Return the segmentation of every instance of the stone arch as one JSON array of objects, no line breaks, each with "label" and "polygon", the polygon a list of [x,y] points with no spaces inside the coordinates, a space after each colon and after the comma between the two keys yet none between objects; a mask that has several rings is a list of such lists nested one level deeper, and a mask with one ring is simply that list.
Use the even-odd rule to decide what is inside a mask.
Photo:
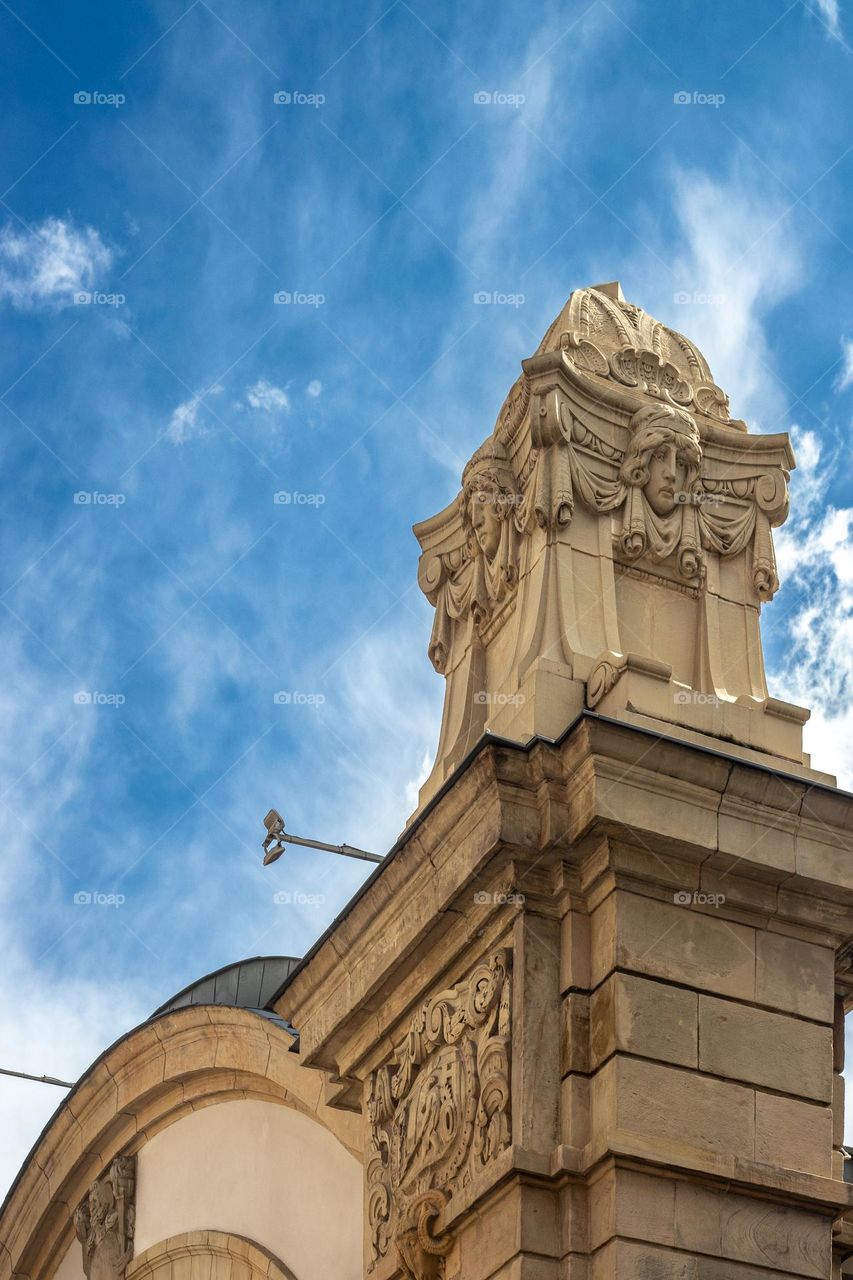
[{"label": "stone arch", "polygon": [[270,1252],[257,1243],[232,1233],[215,1230],[198,1230],[177,1235],[151,1247],[130,1262],[125,1273],[125,1280],[297,1280],[292,1271]]},{"label": "stone arch", "polygon": [[144,1023],[111,1046],[82,1077],[57,1110],[27,1158],[0,1211],[0,1280],[50,1280],[74,1236],[72,1215],[92,1184],[119,1154],[134,1154],[156,1133],[190,1111],[222,1101],[249,1098],[275,1102],[302,1112],[327,1128],[350,1153],[361,1159],[360,1119],[355,1114],[329,1108],[323,1101],[325,1082],[322,1072],[305,1069],[291,1049],[294,1040],[275,1021],[245,1009],[226,1006],[189,1006]]}]

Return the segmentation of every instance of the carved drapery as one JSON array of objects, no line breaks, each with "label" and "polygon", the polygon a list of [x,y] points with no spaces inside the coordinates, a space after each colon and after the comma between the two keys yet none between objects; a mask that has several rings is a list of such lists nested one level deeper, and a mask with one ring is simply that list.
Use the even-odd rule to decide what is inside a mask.
[{"label": "carved drapery", "polygon": [[84,1272],[87,1280],[120,1280],[133,1253],[135,1209],[136,1160],[134,1156],[116,1157],[104,1174],[92,1184],[86,1198],[74,1213],[74,1226],[82,1247]]},{"label": "carved drapery", "polygon": [[372,1073],[368,1103],[370,1130],[367,1166],[367,1209],[373,1264],[394,1244],[402,1269],[413,1280],[433,1280],[441,1273],[442,1259],[452,1244],[449,1238],[435,1238],[431,1224],[454,1192],[467,1184],[477,1169],[487,1165],[510,1144],[510,952],[501,949],[476,968],[464,980],[426,1001],[411,1020],[407,1036],[391,1062]]},{"label": "carved drapery", "polygon": [[473,456],[464,470],[462,492],[457,501],[463,542],[447,554],[440,554],[432,559],[421,582],[436,610],[429,648],[430,659],[439,672],[447,671],[450,662],[454,624],[470,617],[476,635],[483,642],[487,641],[490,629],[513,598],[518,579],[518,557],[520,492],[504,448],[498,441],[488,440]]},{"label": "carved drapery", "polygon": [[[641,407],[628,422],[627,447],[619,448],[583,422],[562,391],[555,387],[531,398],[531,450],[524,474],[516,478],[501,445],[493,439],[472,457],[458,502],[458,532],[453,546],[424,560],[420,583],[436,609],[429,651],[434,667],[443,674],[451,667],[455,630],[471,621],[473,637],[484,644],[511,607],[518,580],[521,549],[536,526],[552,535],[570,526],[577,502],[598,515],[614,514],[614,556],[629,563],[645,559],[654,564],[669,563],[682,581],[701,588],[704,583],[706,550],[726,558],[752,547],[752,582],[760,600],[769,600],[779,587],[770,526],[781,523],[787,512],[786,474],[753,468],[753,474],[708,475],[696,421],[682,409],[668,404]],[[643,441],[671,442],[683,472],[666,511],[657,510],[649,498],[649,448]],[[484,548],[475,537],[470,512],[480,502],[492,508],[499,541]]]}]

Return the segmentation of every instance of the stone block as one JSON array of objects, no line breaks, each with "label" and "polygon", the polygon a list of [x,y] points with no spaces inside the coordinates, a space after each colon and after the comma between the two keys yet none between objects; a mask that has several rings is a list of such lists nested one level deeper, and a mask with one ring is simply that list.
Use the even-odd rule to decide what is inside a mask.
[{"label": "stone block", "polygon": [[600,915],[606,903],[593,914],[593,982],[596,986],[615,968],[627,969],[743,1000],[753,1000],[755,987],[755,929],[730,922],[692,905],[692,896],[688,902],[664,902],[634,893],[616,891],[612,920]]},{"label": "stone block", "polygon": [[590,1072],[590,998],[584,993],[574,992],[564,997],[561,1003],[561,1075],[564,1076],[572,1072]]},{"label": "stone block", "polygon": [[832,1054],[831,1029],[794,1018],[703,995],[699,999],[699,1066],[700,1070],[823,1102],[830,1102],[832,1090]]},{"label": "stone block", "polygon": [[720,1081],[657,1063],[616,1056],[593,1077],[591,1090],[592,1102],[592,1141],[594,1154],[606,1149],[609,1135],[616,1129],[650,1139],[664,1135],[675,1144],[753,1160],[755,1125],[753,1090],[732,1082]]},{"label": "stone block", "polygon": [[755,1119],[755,1158],[758,1162],[828,1177],[832,1176],[832,1113],[830,1107],[807,1103],[760,1092],[756,1094]]},{"label": "stone block", "polygon": [[831,949],[782,934],[759,930],[756,941],[756,985],[755,998],[758,1003],[793,1012],[805,1017],[832,1024],[834,1011],[834,954]]},{"label": "stone block", "polygon": [[593,994],[590,1015],[590,1042],[592,1068],[596,1068],[614,1052],[623,1052],[690,1067],[697,1066],[697,994],[680,988],[628,974],[616,973]]}]

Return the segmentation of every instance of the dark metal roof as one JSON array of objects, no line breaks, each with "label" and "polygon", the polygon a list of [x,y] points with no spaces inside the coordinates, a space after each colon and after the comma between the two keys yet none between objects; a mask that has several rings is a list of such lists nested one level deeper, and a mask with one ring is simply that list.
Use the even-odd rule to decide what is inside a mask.
[{"label": "dark metal roof", "polygon": [[226,1005],[251,1009],[263,1013],[272,997],[299,963],[299,957],[275,956],[271,957],[256,957],[232,963],[197,980],[179,992],[158,1008],[152,1018],[174,1010],[192,1005]]}]

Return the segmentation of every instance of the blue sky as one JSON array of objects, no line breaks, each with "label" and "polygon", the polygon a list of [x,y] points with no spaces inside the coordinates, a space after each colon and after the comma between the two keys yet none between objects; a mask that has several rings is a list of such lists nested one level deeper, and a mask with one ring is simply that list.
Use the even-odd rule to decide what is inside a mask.
[{"label": "blue sky", "polygon": [[[0,409],[4,495],[0,596],[4,877],[0,886],[0,1065],[74,1078],[103,1047],[193,978],[244,955],[303,952],[362,881],[365,867],[321,854],[291,855],[266,871],[260,866],[261,817],[275,804],[293,831],[385,852],[406,821],[436,741],[442,686],[425,657],[431,614],[416,585],[417,546],[409,528],[453,497],[463,462],[490,430],[507,388],[573,287],[619,277],[627,296],[700,342],[736,413],[758,430],[791,430],[798,452],[791,521],[777,540],[784,587],[762,621],[771,690],[815,708],[809,739],[815,762],[851,786],[851,480],[853,209],[853,14],[841,0],[642,4],[637,0],[579,0],[552,6],[413,0],[361,5],[262,0],[117,4],[0,1],[5,140],[0,170]],[[0,1087],[0,1124],[14,1135],[0,1168],[5,1184],[61,1094],[10,1080]],[[121,896],[120,905],[74,903],[78,894]],[[478,291],[513,302],[474,303]]]}]

